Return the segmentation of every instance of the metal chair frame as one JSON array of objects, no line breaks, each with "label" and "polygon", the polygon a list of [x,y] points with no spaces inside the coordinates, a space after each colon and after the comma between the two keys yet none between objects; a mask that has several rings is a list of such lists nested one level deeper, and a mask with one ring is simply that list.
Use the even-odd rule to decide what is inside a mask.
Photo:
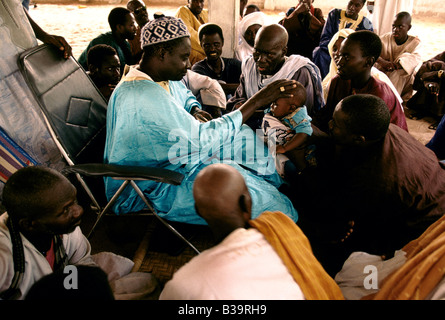
[{"label": "metal chair frame", "polygon": [[[85,71],[73,57],[63,59],[56,48],[43,44],[25,51],[20,56],[18,62],[19,68],[40,106],[44,120],[52,137],[68,166],[60,171],[66,175],[74,174],[92,202],[92,206],[97,214],[96,221],[87,236],[89,239],[103,215],[110,211],[113,205],[125,188],[132,187],[143,201],[150,212],[164,225],[198,254],[200,253],[198,249],[154,210],[149,200],[136,183],[137,180],[150,180],[177,185],[182,182],[183,175],[173,171],[161,168],[134,166],[125,166],[106,164],[88,160],[84,162],[76,163],[78,159],[88,158],[89,147],[94,146],[94,142],[100,140],[105,129],[107,102]],[[124,181],[114,196],[102,207],[83,178],[87,176],[94,177],[110,177]],[[68,123],[70,112],[74,113],[75,122],[80,120],[80,125]],[[76,108],[80,100],[80,108]],[[92,123],[93,129],[89,128]]]}]

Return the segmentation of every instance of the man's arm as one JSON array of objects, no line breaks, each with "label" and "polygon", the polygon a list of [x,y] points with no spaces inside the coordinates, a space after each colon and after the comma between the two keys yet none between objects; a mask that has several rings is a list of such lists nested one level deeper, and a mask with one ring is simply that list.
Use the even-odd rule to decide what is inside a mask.
[{"label": "man's arm", "polygon": [[96,266],[96,264],[93,260],[91,256],[91,246],[89,242],[82,232],[78,226],[72,233],[63,236],[63,241],[68,259],[69,264],[77,265],[76,264]]},{"label": "man's arm", "polygon": [[248,99],[244,88],[245,86],[245,81],[243,75],[241,75],[240,79],[240,83],[235,91],[235,93],[233,97],[228,100],[226,110],[229,111],[235,110]]},{"label": "man's arm", "polygon": [[72,49],[71,47],[63,37],[55,35],[51,35],[47,33],[36,24],[31,17],[26,9],[24,9],[25,13],[26,14],[28,18],[32,28],[35,34],[37,39],[41,40],[44,43],[53,45],[59,48],[63,53],[65,58],[67,59],[72,53]]},{"label": "man's arm", "polygon": [[418,66],[422,63],[421,53],[422,45],[419,39],[415,37],[412,41],[413,44],[416,44],[414,49],[411,51],[406,51],[401,54],[398,58],[396,62],[398,69],[402,69],[408,74],[412,75],[415,71]]}]

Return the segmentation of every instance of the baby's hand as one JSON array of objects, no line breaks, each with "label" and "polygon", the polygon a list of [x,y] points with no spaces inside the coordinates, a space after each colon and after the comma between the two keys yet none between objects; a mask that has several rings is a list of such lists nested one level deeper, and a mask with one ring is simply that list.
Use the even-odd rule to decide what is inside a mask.
[{"label": "baby's hand", "polygon": [[282,154],[286,152],[285,148],[281,145],[277,145],[276,148],[276,154]]}]

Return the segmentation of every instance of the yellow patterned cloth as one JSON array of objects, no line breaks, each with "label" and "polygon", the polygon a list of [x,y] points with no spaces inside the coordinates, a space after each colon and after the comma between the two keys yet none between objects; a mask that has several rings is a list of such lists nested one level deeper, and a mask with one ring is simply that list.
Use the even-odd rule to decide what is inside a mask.
[{"label": "yellow patterned cloth", "polygon": [[182,6],[176,11],[175,17],[180,18],[184,22],[187,27],[190,37],[192,49],[191,54],[189,58],[192,65],[199,61],[203,60],[206,56],[202,47],[201,46],[198,34],[199,27],[204,24],[209,22],[207,9],[203,9],[197,18],[190,10],[187,6]]},{"label": "yellow patterned cloth", "polygon": [[424,300],[432,291],[443,278],[445,274],[445,215],[433,224],[418,238],[410,242],[402,249],[406,254],[407,260],[404,265],[386,278],[379,292],[372,296],[365,297],[365,299],[384,300]]},{"label": "yellow patterned cloth", "polygon": [[304,295],[307,300],[344,300],[341,290],[336,283],[326,272],[313,254],[310,243],[307,238],[298,226],[289,218],[284,214],[280,212],[264,212],[258,218],[249,221],[249,224],[260,231],[276,251],[301,289]]}]

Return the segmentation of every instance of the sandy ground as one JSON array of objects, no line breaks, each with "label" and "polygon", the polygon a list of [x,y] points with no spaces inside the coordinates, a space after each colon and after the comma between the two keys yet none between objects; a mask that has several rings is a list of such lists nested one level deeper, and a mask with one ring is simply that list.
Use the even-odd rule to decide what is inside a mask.
[{"label": "sandy ground", "polygon": [[[124,6],[125,1],[120,4],[94,5],[84,4],[72,4],[68,5],[46,4],[39,4],[35,7],[31,6],[30,13],[33,19],[47,32],[60,35],[65,37],[73,48],[73,55],[77,58],[92,39],[101,33],[109,31],[109,26],[107,20],[108,15],[111,9],[116,6]],[[443,46],[443,39],[445,39],[445,20],[436,18],[434,19],[419,15],[413,15],[413,27],[410,33],[414,35],[418,35],[422,41],[422,55],[425,61],[445,50]],[[435,131],[428,129],[428,125],[432,122],[432,119],[427,118],[420,121],[415,121],[407,119],[410,132],[420,141],[425,144],[430,140]],[[149,15],[152,20],[154,12],[162,12],[167,15],[174,15],[177,6],[148,5]],[[276,11],[264,11],[268,16],[268,22],[273,23],[277,22],[284,16],[284,12]],[[329,7],[322,8],[323,12],[326,16],[330,9]]]}]

